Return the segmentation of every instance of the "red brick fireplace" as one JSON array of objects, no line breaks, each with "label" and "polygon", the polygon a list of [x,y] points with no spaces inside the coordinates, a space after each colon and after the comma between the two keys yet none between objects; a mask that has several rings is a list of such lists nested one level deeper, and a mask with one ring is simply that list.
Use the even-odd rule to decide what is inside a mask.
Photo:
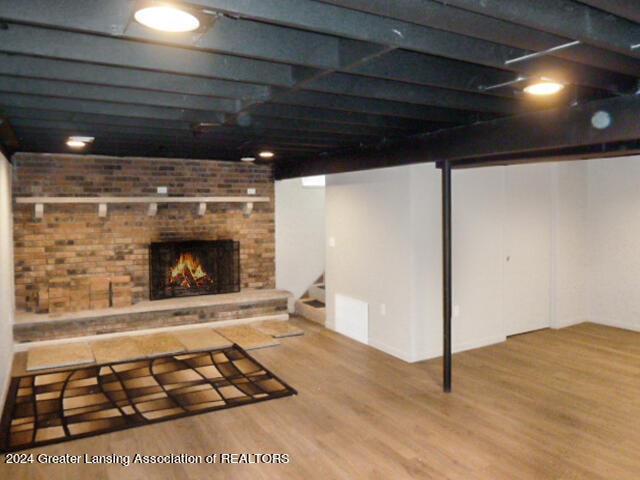
[{"label": "red brick fireplace", "polygon": [[240,244],[240,288],[270,289],[274,287],[275,267],[273,184],[271,169],[267,166],[230,162],[172,159],[119,158],[72,155],[22,154],[14,155],[13,197],[145,197],[158,195],[157,187],[166,187],[168,195],[183,197],[230,197],[247,196],[249,189],[255,189],[255,196],[269,197],[270,202],[256,203],[250,215],[243,214],[242,204],[224,203],[209,204],[204,214],[197,211],[198,204],[182,203],[158,203],[156,215],[150,215],[145,205],[124,203],[109,205],[107,215],[101,218],[96,204],[45,204],[42,218],[35,218],[33,205],[14,204],[14,223],[16,304],[18,311],[35,311],[39,291],[43,285],[63,279],[102,278],[130,278],[131,301],[135,304],[149,299],[149,246],[155,242],[190,240],[213,240],[232,239]]}]

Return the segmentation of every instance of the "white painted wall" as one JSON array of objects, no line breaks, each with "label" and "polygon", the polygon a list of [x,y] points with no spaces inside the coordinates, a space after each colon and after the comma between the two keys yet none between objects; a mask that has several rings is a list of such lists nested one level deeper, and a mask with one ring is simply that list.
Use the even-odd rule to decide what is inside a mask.
[{"label": "white painted wall", "polygon": [[325,260],[325,188],[303,188],[300,179],[280,180],[275,183],[276,272],[276,287],[292,292],[295,298],[299,298],[316,279],[324,272]]},{"label": "white painted wall", "polygon": [[410,169],[401,167],[328,176],[326,191],[326,218],[327,250],[326,261],[327,313],[326,326],[335,329],[335,297],[337,293],[369,304],[369,345],[406,360],[412,360],[411,332],[410,274],[411,247],[409,206],[410,196],[409,185]]},{"label": "white painted wall", "polygon": [[0,405],[4,405],[4,401],[10,376],[13,351],[13,334],[12,330],[14,321],[14,287],[13,264],[13,229],[11,187],[11,167],[6,158],[0,152]]},{"label": "white painted wall", "polygon": [[[587,288],[585,280],[587,251],[585,247],[587,179],[585,165],[572,162],[565,164],[543,164],[453,171],[453,234],[454,304],[460,312],[453,319],[453,349],[459,351],[501,341],[520,328],[551,326],[561,326],[585,320]],[[328,176],[326,193],[327,243],[335,239],[335,247],[327,246],[327,325],[332,329],[335,316],[334,296],[336,292],[369,303],[370,344],[402,359],[413,361],[439,356],[442,352],[442,284],[440,172],[431,164],[416,165]],[[507,255],[518,267],[508,273]],[[386,315],[381,314],[381,303],[386,305]]]},{"label": "white painted wall", "polygon": [[552,188],[553,202],[551,233],[551,257],[553,261],[551,267],[551,280],[550,323],[553,328],[560,328],[589,320],[588,291],[588,270],[590,227],[588,201],[588,162],[581,161],[552,164]]},{"label": "white painted wall", "polygon": [[636,330],[640,330],[640,155],[631,157],[594,160],[588,161],[588,205],[589,239],[588,279],[589,319],[594,322]]}]

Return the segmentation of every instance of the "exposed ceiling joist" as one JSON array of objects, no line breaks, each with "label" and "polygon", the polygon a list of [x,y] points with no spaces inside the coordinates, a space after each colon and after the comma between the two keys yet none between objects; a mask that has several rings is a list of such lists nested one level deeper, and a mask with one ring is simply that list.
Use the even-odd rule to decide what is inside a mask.
[{"label": "exposed ceiling joist", "polygon": [[520,109],[517,101],[505,98],[491,98],[479,93],[472,93],[400,83],[381,79],[373,79],[360,76],[344,74],[335,74],[328,77],[327,76],[305,83],[305,89],[335,94],[355,96],[396,101],[414,104],[451,108],[463,110],[467,109],[477,111],[516,114]]},{"label": "exposed ceiling joist", "polygon": [[640,11],[636,2],[632,0],[580,0],[580,3],[588,5],[632,21],[640,24]]},{"label": "exposed ceiling joist", "polygon": [[[629,38],[640,37],[640,26],[623,18],[614,17],[600,10],[569,0],[537,0],[533,2],[525,0],[510,0],[506,2],[489,2],[482,0],[447,0],[447,4],[497,18],[517,24],[550,32],[607,49],[629,54]],[[640,52],[635,56],[640,59]]]},{"label": "exposed ceiling joist", "polygon": [[[389,145],[410,153],[417,138],[436,138],[431,134],[480,123],[501,129],[500,121],[550,111],[577,110],[592,102],[636,93],[640,77],[639,46],[637,16],[640,3],[592,0],[516,0],[510,1],[458,0],[199,0],[190,7],[207,11],[213,25],[193,33],[171,35],[148,29],[133,19],[134,1],[87,2],[83,0],[6,0],[0,3],[0,114],[13,119],[24,150],[43,148],[48,141],[52,152],[67,151],[60,136],[69,130],[94,131],[101,153],[155,155],[171,146],[171,156],[205,155],[238,160],[241,152],[266,145],[277,152],[274,163],[336,157],[339,152],[386,152]],[[543,101],[522,93],[524,86],[542,76],[561,81],[566,88]]]},{"label": "exposed ceiling joist", "polygon": [[236,101],[211,97],[179,94],[163,92],[155,92],[150,90],[67,82],[0,76],[0,92],[48,96],[62,98],[95,100],[136,105],[145,105],[174,108],[232,113],[237,111],[238,105]]},{"label": "exposed ceiling joist", "polygon": [[130,40],[55,30],[16,24],[12,24],[5,30],[0,30],[0,52],[107,65],[207,77],[260,84],[268,83],[273,85],[288,86],[293,84],[291,66],[263,61],[163,45],[147,44]]},{"label": "exposed ceiling joist", "polygon": [[261,85],[187,75],[156,72],[147,70],[82,63],[56,59],[51,59],[4,54],[0,53],[0,75],[45,79],[49,81],[61,81],[98,84],[127,88],[147,89],[164,92],[247,100],[266,100],[270,94],[269,87]]},{"label": "exposed ceiling joist", "polygon": [[[227,12],[244,17],[340,36],[407,49],[497,68],[505,68],[504,61],[531,52],[496,42],[490,42],[441,29],[422,26],[408,21],[390,20],[376,15],[318,2],[294,0],[247,0],[239,4],[231,0],[205,0],[202,4],[213,9]],[[592,76],[592,69],[586,69],[581,65],[556,59],[548,59],[546,63],[553,69],[574,80],[594,87],[608,89],[622,80],[604,71]],[[514,71],[532,75],[540,75],[540,68],[537,62],[519,64]],[[400,10],[404,8],[406,1],[394,3],[394,7]],[[623,86],[620,91],[628,91]]]},{"label": "exposed ceiling joist", "polygon": [[[470,11],[453,6],[454,2],[444,2],[428,0],[404,0],[400,8],[397,2],[382,0],[322,0],[324,3],[351,8],[358,11],[370,13],[434,28],[442,29],[455,33],[495,43],[501,43],[525,50],[541,51],[567,42],[570,37],[566,34],[553,34],[544,29],[530,28],[521,24],[516,24],[491,16],[487,16],[484,11]],[[573,62],[596,66],[604,69],[635,76],[639,74],[640,65],[624,55],[587,45],[582,45],[570,49],[554,52],[555,56]],[[626,5],[630,3],[622,0]],[[598,3],[611,3],[606,1]]]}]

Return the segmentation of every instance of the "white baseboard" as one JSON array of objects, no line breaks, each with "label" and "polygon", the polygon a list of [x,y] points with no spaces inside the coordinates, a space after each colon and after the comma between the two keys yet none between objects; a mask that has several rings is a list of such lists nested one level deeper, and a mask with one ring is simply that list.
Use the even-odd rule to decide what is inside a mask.
[{"label": "white baseboard", "polygon": [[[399,350],[384,344],[385,343],[370,340],[369,345],[393,356],[407,362],[412,363],[434,359],[442,356],[442,352],[428,352],[424,351],[411,354]],[[469,342],[459,343],[452,345],[453,353],[457,353],[472,349],[479,348],[499,343],[506,341],[506,336],[495,336],[476,340]]]},{"label": "white baseboard", "polygon": [[506,341],[507,337],[504,335],[497,335],[499,336],[488,337],[467,342],[455,343],[452,347],[453,353],[457,353],[469,350],[483,347],[499,343]]},{"label": "white baseboard", "polygon": [[385,344],[374,339],[369,338],[368,345],[392,356],[409,363],[415,362],[410,353],[401,350],[391,346]]},{"label": "white baseboard", "polygon": [[585,321],[597,324],[619,328],[632,331],[640,332],[640,325],[628,323],[610,319],[590,319]]},{"label": "white baseboard", "polygon": [[574,319],[568,318],[570,319],[565,319],[561,321],[559,321],[552,325],[551,326],[550,328],[555,329],[559,329],[564,328],[582,323],[586,321],[584,318],[572,318]]}]

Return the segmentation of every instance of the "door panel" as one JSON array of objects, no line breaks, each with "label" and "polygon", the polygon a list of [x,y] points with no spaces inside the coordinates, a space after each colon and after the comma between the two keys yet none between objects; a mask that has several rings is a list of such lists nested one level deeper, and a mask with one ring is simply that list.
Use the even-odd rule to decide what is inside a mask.
[{"label": "door panel", "polygon": [[507,201],[505,231],[505,261],[504,278],[506,335],[511,335],[544,328],[550,326],[550,277],[551,253],[551,164],[546,164],[512,166],[507,168]]}]

